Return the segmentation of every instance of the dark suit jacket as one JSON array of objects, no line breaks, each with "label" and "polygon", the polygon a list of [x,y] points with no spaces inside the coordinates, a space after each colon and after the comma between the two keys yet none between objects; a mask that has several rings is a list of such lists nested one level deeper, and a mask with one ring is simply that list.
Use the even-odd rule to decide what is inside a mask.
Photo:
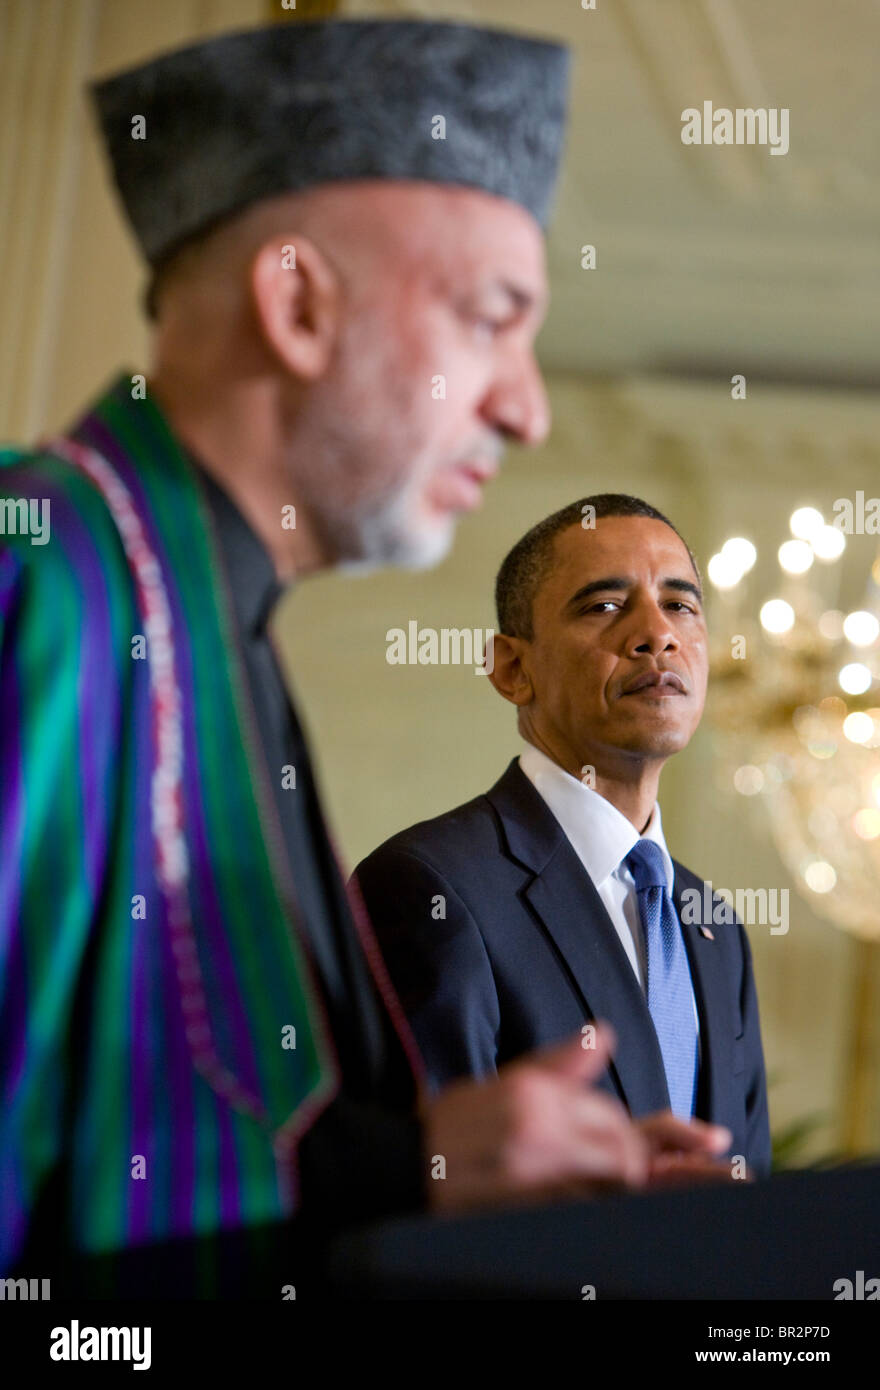
[{"label": "dark suit jacket", "polygon": [[[382,845],[361,863],[356,872],[387,964],[435,1085],[466,1075],[484,1076],[527,1051],[567,1039],[591,1020],[609,1020],[617,1034],[617,1051],[601,1084],[638,1116],[669,1107],[669,1099],[661,1054],[646,1000],[602,900],[557,820],[515,760],[489,792],[448,813],[405,830]],[[700,922],[682,924],[700,1022],[701,1061],[696,1110],[699,1117],[728,1126],[734,1135],[731,1153],[743,1155],[759,1176],[769,1171],[770,1151],[765,1074],[748,938],[737,919],[724,926],[706,922],[714,940],[700,931]],[[703,891],[703,881],[675,862],[674,897],[680,916],[684,889]]]}]

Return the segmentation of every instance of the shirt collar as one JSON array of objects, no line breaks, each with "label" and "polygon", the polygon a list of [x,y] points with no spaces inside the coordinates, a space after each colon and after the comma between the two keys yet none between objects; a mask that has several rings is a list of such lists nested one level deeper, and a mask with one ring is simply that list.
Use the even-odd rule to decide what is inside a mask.
[{"label": "shirt collar", "polygon": [[519,757],[520,768],[529,779],[561,826],[596,887],[600,887],[614,873],[629,883],[632,877],[621,862],[642,837],[654,841],[662,851],[668,890],[672,892],[674,873],[672,862],[664,838],[659,804],[655,803],[650,822],[641,836],[620,811],[598,793],[567,772],[534,746],[529,745]]},{"label": "shirt collar", "polygon": [[283,590],[270,556],[264,545],[228,494],[198,462],[193,459],[210,510],[228,579],[234,605],[243,629],[248,635],[255,636],[265,632],[271,614]]}]

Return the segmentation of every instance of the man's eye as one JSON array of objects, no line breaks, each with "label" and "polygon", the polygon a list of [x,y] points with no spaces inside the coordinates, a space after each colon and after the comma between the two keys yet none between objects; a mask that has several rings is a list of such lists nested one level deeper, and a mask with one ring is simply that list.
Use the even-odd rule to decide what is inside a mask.
[{"label": "man's eye", "polygon": [[613,600],[602,600],[591,605],[583,611],[587,613],[592,613],[601,611],[607,609],[616,610],[619,606],[618,602]]}]

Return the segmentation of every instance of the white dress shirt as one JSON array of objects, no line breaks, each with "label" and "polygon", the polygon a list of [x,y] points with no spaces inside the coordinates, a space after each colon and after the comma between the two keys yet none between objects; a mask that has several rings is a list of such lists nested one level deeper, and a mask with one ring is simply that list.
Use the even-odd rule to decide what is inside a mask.
[{"label": "white dress shirt", "polygon": [[[622,861],[642,838],[653,840],[661,850],[670,895],[673,887],[674,869],[664,838],[659,804],[655,803],[649,824],[640,836],[630,821],[606,799],[563,769],[534,746],[529,745],[520,756],[519,765],[559,823],[597,890],[619,937],[642,990],[646,992],[646,950],[634,878]],[[699,1020],[694,1000],[694,1014],[699,1031]]]}]

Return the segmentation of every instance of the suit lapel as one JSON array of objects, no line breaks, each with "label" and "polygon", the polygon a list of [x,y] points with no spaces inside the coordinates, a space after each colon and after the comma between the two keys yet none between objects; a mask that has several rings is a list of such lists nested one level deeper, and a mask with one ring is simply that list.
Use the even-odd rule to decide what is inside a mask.
[{"label": "suit lapel", "polygon": [[583,1000],[586,1016],[611,1022],[617,1035],[617,1047],[610,1070],[622,1096],[634,1115],[669,1107],[669,1099],[662,1059],[646,1001],[616,930],[595,887],[557,821],[515,760],[488,796],[502,820],[511,856],[535,874],[523,893],[538,926],[552,942],[569,977]]},{"label": "suit lapel", "polygon": [[567,839],[524,893],[544,928],[553,941],[583,999],[587,1013],[595,1019],[611,1022],[617,1035],[617,1044],[611,1068],[625,1101],[634,1115],[669,1107],[669,1100],[662,1059],[646,1001],[616,930],[597,891]]}]

